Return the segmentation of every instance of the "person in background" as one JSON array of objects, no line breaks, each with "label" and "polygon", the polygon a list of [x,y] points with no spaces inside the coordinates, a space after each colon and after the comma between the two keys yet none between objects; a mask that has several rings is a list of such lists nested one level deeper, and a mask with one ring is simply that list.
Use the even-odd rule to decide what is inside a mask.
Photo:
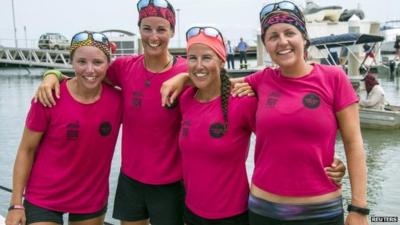
[{"label": "person in background", "polygon": [[364,62],[367,58],[371,58],[372,59],[372,63],[376,65],[377,65],[375,54],[372,47],[371,46],[370,47],[367,43],[363,45],[364,53],[365,53],[365,57]]},{"label": "person in background", "polygon": [[[187,64],[184,58],[172,56],[168,50],[170,39],[174,36],[176,20],[174,7],[166,0],[139,0],[137,4],[138,16],[138,26],[144,50],[143,55],[118,57],[110,66],[107,72],[107,81],[121,88],[123,97],[123,115],[121,167],[114,204],[113,218],[121,220],[121,225],[142,225],[150,223],[154,225],[183,225],[184,193],[182,179],[181,161],[178,146],[178,137],[181,118],[178,105],[174,104],[169,107],[161,107],[160,88],[164,81],[180,73],[187,71]],[[49,75],[44,80],[38,91],[39,100],[49,106],[56,103],[50,94],[53,87],[58,94],[57,80],[55,76]]]},{"label": "person in background", "polygon": [[240,38],[240,41],[237,46],[237,50],[239,51],[240,61],[240,68],[243,69],[247,69],[247,51],[249,47],[247,43],[243,41],[243,38]]},{"label": "person in background", "polygon": [[400,35],[397,35],[394,43],[395,55],[394,60],[399,60],[400,58]]},{"label": "person in background", "polygon": [[68,212],[70,224],[95,225],[102,225],[107,208],[107,202],[109,191],[109,177],[112,159],[122,117],[122,97],[120,91],[102,82],[105,77],[110,61],[110,42],[102,33],[84,31],[74,35],[71,41],[70,55],[75,77],[64,81],[60,84],[60,91],[63,96],[55,107],[47,108],[38,103],[32,102],[25,124],[23,135],[18,150],[14,166],[13,181],[13,191],[6,221],[6,225],[31,224],[44,225],[63,224],[63,214]]},{"label": "person in background", "polygon": [[235,52],[235,48],[232,44],[230,40],[228,40],[226,44],[226,48],[227,58],[228,69],[233,69],[234,71],[235,67],[234,56]]},{"label": "person in background", "polygon": [[367,94],[366,99],[361,99],[359,103],[361,107],[368,108],[383,110],[384,110],[385,104],[385,94],[383,89],[379,84],[379,83],[375,77],[375,76],[370,73],[369,73],[361,80],[364,81],[365,87]]}]

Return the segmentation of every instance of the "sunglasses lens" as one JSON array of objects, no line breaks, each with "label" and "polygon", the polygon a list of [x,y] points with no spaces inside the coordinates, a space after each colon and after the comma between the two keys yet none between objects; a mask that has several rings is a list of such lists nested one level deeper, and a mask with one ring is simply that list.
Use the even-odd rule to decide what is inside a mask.
[{"label": "sunglasses lens", "polygon": [[168,3],[164,0],[153,0],[153,4],[158,7],[165,8],[167,8],[168,7]]},{"label": "sunglasses lens", "polygon": [[198,35],[200,32],[200,28],[198,27],[195,27],[191,28],[187,31],[186,36],[187,40],[194,36]]},{"label": "sunglasses lens", "polygon": [[94,40],[101,43],[108,45],[108,40],[106,36],[100,33],[94,33],[92,34],[93,40]]},{"label": "sunglasses lens", "polygon": [[137,5],[138,10],[142,10],[140,9],[147,7],[149,4],[150,0],[140,0],[137,4]]},{"label": "sunglasses lens", "polygon": [[204,34],[208,35],[209,36],[216,37],[220,35],[219,33],[220,32],[216,30],[216,29],[208,27],[209,28],[204,28]]},{"label": "sunglasses lens", "polygon": [[274,4],[269,4],[265,6],[262,10],[260,14],[260,18],[264,17],[265,16],[271,12],[272,12],[274,8]]},{"label": "sunglasses lens", "polygon": [[280,2],[282,3],[278,3],[280,4],[278,5],[280,9],[293,10],[295,10],[295,5],[293,3],[289,2]]},{"label": "sunglasses lens", "polygon": [[72,38],[72,42],[78,42],[83,41],[88,39],[88,33],[84,32],[77,34]]}]

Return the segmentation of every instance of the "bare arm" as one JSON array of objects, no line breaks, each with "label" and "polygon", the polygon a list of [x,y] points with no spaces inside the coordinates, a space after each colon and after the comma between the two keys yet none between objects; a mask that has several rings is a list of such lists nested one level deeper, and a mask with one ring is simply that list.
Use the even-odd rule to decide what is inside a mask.
[{"label": "bare arm", "polygon": [[[10,202],[10,205],[22,205],[22,201],[23,195],[28,178],[30,174],[33,162],[36,149],[43,135],[43,132],[36,132],[32,131],[25,127],[23,132],[23,136],[18,149],[13,172],[13,190]],[[25,224],[25,217],[24,210],[15,209],[10,211],[7,215],[6,222],[7,225]]]},{"label": "bare arm", "polygon": [[[336,113],[337,118],[339,122],[340,132],[342,137],[346,155],[350,181],[352,197],[351,204],[360,207],[367,207],[366,190],[367,171],[366,164],[365,154],[363,146],[363,141],[361,135],[358,108],[358,104],[353,104]],[[352,225],[359,224],[365,225],[368,224],[367,216],[352,212],[351,211],[346,219],[346,224]]]},{"label": "bare arm", "polygon": [[163,83],[160,90],[162,106],[171,105],[182,91],[185,85],[191,85],[192,83],[188,73],[180,73],[164,82]]},{"label": "bare arm", "polygon": [[[59,84],[60,82],[55,74],[47,74],[43,79],[43,80],[36,91],[35,95],[34,96],[34,100],[36,103],[38,99],[43,106],[47,107],[51,107],[56,105],[56,100],[55,100],[52,92],[54,90],[56,98],[59,99],[60,97],[60,86]],[[106,78],[103,81],[111,85],[113,85],[111,81]],[[63,79],[68,79],[69,77],[65,75],[61,75]]]}]

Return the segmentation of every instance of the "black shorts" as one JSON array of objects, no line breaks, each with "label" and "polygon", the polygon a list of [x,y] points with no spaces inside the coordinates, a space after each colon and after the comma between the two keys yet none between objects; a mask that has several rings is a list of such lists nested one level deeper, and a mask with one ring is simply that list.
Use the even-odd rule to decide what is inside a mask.
[{"label": "black shorts", "polygon": [[[23,204],[24,204],[26,217],[26,224],[28,224],[40,222],[53,222],[59,224],[63,224],[63,216],[64,212],[55,211],[43,208],[33,204],[25,200]],[[95,218],[101,216],[105,214],[107,210],[107,204],[105,207],[98,211],[93,213],[83,214],[75,214],[69,213],[68,219],[71,223],[72,222],[82,221]]]},{"label": "black shorts", "polygon": [[193,213],[190,209],[186,208],[185,208],[184,212],[184,216],[185,224],[188,225],[249,225],[248,213],[247,211],[238,215],[237,215],[230,217],[219,219],[207,219],[199,216]]},{"label": "black shorts", "polygon": [[124,221],[137,221],[149,219],[152,225],[183,225],[184,192],[183,185],[181,181],[170,184],[162,185],[151,185],[142,183],[132,179],[121,172],[119,176],[117,189],[115,197],[113,214],[113,218]]}]

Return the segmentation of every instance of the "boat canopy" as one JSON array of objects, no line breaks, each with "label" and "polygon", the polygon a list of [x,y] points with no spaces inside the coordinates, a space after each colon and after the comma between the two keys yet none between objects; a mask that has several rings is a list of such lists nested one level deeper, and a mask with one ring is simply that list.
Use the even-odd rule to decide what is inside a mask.
[{"label": "boat canopy", "polygon": [[310,42],[311,46],[314,46],[318,48],[318,49],[329,48],[339,47],[359,44],[372,43],[381,42],[384,40],[384,36],[366,34],[356,33],[345,33],[347,34],[333,35],[325,36],[311,39]]}]

